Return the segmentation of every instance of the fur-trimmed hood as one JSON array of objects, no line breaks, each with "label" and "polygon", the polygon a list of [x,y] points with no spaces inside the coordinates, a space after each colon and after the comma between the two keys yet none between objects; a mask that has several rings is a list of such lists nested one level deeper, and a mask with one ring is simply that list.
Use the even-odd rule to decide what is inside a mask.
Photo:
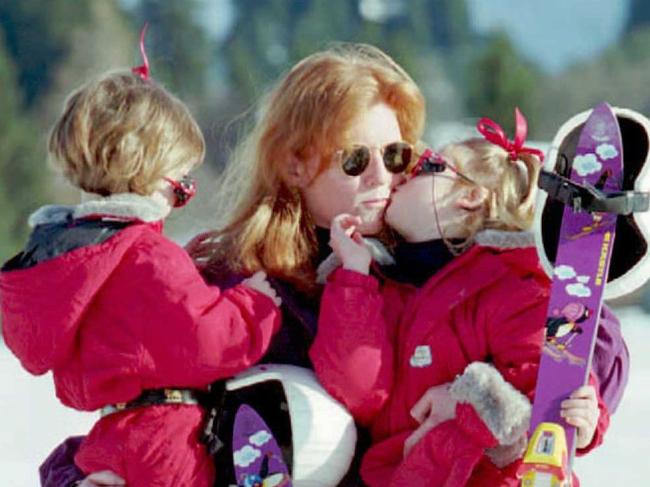
[{"label": "fur-trimmed hood", "polygon": [[83,202],[77,205],[47,205],[40,208],[29,216],[28,225],[33,228],[42,224],[60,223],[72,219],[95,217],[112,218],[120,220],[138,220],[144,222],[153,222],[162,220],[169,212],[169,208],[150,197],[129,193],[122,193]]},{"label": "fur-trimmed hood", "polygon": [[7,262],[0,273],[0,300],[2,307],[3,335],[8,346],[20,359],[26,369],[35,374],[42,374],[66,360],[74,345],[79,325],[98,292],[104,288],[129,251],[141,237],[149,232],[159,233],[166,208],[150,198],[129,194],[120,194],[72,206],[49,205],[41,208],[30,217],[29,222],[33,230],[25,249]]}]

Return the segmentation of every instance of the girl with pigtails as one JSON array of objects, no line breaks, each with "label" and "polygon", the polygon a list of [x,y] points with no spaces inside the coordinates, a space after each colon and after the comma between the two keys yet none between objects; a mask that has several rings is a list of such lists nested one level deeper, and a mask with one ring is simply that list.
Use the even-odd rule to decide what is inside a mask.
[{"label": "girl with pigtails", "polygon": [[[370,272],[371,252],[356,230],[359,220],[351,215],[338,215],[331,226],[331,246],[343,266],[330,274],[322,299],[318,333],[310,352],[317,374],[327,389],[347,406],[357,420],[370,428],[373,443],[362,461],[361,476],[369,486],[465,486],[519,485],[515,474],[524,448],[544,335],[550,283],[539,263],[532,235],[526,231],[532,223],[541,152],[523,146],[527,123],[517,109],[517,138],[511,143],[498,125],[485,118],[477,126],[485,138],[474,138],[444,147],[438,154],[426,148],[408,170],[407,181],[395,189],[386,213],[386,223],[400,236],[393,265],[379,267],[383,285]],[[577,389],[561,406],[563,418],[576,428],[580,455],[601,444],[610,416],[595,386],[597,382],[592,373],[591,385]]]}]

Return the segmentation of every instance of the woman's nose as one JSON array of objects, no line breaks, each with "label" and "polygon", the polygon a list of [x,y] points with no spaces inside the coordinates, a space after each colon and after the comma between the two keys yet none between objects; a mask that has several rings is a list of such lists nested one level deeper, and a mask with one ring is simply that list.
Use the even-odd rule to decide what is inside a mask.
[{"label": "woman's nose", "polygon": [[371,149],[371,158],[367,168],[362,174],[362,178],[365,184],[371,187],[390,184],[392,187],[394,184],[394,175],[388,171],[384,163],[382,154],[379,149]]}]

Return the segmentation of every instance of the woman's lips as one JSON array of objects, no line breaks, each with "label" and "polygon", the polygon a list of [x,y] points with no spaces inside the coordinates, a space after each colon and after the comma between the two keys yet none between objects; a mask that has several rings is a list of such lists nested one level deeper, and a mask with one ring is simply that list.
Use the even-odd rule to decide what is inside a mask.
[{"label": "woman's lips", "polygon": [[389,200],[388,198],[375,198],[377,199],[372,199],[366,200],[362,202],[362,205],[372,207],[381,207],[386,206]]}]

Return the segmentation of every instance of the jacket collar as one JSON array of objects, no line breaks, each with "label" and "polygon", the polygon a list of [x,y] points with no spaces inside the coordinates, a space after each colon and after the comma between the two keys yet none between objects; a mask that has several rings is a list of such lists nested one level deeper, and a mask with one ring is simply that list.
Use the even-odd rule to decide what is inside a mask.
[{"label": "jacket collar", "polygon": [[50,223],[60,223],[72,219],[78,219],[92,217],[97,217],[124,220],[136,220],[144,222],[154,222],[162,220],[168,214],[168,208],[150,197],[131,193],[120,193],[94,200],[87,201],[77,205],[66,206],[62,205],[47,205],[40,208],[30,216],[28,222],[30,227]]},{"label": "jacket collar", "polygon": [[[524,272],[546,277],[538,263],[535,246],[524,244],[528,241],[523,235],[520,242],[518,237],[511,240],[504,235],[500,236],[506,239],[501,244],[509,243],[509,247],[497,246],[497,241],[492,245],[476,244],[453,259],[420,288],[405,310],[403,322],[412,322],[415,318],[415,314],[425,313],[427,320],[434,322],[444,313],[470,299],[478,293],[502,279],[509,272]],[[425,327],[413,334],[413,343],[419,343],[427,331]],[[433,295],[438,306],[432,306]]]},{"label": "jacket collar", "polygon": [[522,231],[485,230],[478,233],[475,237],[476,244],[484,246],[504,249],[525,248],[535,246],[534,235],[532,232]]}]

